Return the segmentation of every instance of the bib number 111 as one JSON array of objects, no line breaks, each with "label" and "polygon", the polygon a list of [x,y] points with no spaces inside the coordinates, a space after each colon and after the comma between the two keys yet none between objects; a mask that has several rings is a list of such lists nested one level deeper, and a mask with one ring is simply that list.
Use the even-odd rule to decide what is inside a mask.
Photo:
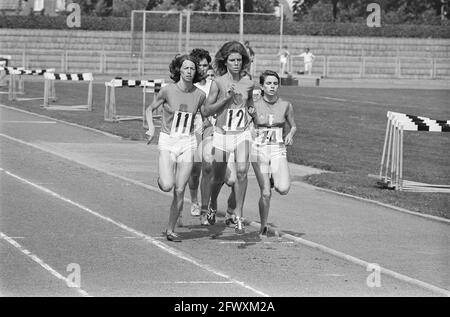
[{"label": "bib number 111", "polygon": [[186,136],[190,134],[190,132],[192,124],[193,117],[192,113],[186,112],[176,111],[173,120],[170,134],[173,136],[177,136],[184,135]]}]

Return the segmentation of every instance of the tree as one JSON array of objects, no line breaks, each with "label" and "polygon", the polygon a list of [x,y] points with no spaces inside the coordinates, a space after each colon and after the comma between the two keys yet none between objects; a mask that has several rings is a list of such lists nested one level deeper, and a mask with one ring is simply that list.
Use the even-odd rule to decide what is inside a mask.
[{"label": "tree", "polygon": [[222,12],[227,12],[226,5],[226,1],[224,0],[219,0],[219,11]]},{"label": "tree", "polygon": [[246,12],[254,12],[253,0],[244,0],[243,11]]},{"label": "tree", "polygon": [[145,8],[145,10],[149,11],[161,4],[164,1],[162,0],[148,0],[147,4]]},{"label": "tree", "polygon": [[113,0],[100,0],[96,3],[95,7],[95,11],[97,16],[111,16],[113,11]]}]

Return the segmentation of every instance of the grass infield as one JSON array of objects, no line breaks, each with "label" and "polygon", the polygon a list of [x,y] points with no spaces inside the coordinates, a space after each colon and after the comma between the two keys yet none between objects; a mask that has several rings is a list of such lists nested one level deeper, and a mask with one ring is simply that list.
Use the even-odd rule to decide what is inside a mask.
[{"label": "grass infield", "polygon": [[[281,87],[280,92],[281,97],[292,102],[298,129],[293,146],[288,149],[288,161],[295,163],[324,169],[330,172],[307,176],[302,180],[317,186],[393,205],[422,213],[450,218],[450,194],[440,193],[410,193],[378,188],[375,179],[369,178],[367,174],[378,174],[384,140],[387,118],[387,110],[445,120],[450,119],[450,90],[376,89],[359,88]],[[404,138],[404,179],[414,181],[436,184],[450,184],[450,133],[412,132],[406,130]],[[95,84],[93,92],[94,99],[93,112],[49,111],[41,108],[42,101],[21,101],[9,102],[6,94],[0,95],[1,103],[22,109],[116,134],[130,140],[143,140],[145,131],[141,121],[125,121],[114,123],[104,121],[104,108],[105,88],[104,84]],[[142,110],[142,91],[138,88],[118,88],[116,92],[117,113],[124,115],[140,115]],[[87,84],[56,82],[57,104],[78,105],[87,103]],[[43,96],[43,82],[25,82],[26,96]],[[153,97],[148,95],[148,101]]]}]

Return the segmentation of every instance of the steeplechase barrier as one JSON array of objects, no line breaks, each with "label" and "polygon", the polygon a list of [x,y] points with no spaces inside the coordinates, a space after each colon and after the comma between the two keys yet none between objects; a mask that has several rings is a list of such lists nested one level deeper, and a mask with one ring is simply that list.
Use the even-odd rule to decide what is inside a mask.
[{"label": "steeplechase barrier", "polygon": [[[142,120],[144,127],[146,127],[145,115],[146,105],[146,94],[151,93],[155,99],[156,95],[165,84],[163,79],[147,80],[136,80],[116,78],[109,82],[105,82],[105,101],[104,120],[108,122],[116,122],[130,120]],[[116,93],[116,88],[125,88],[123,87],[134,88],[138,87],[142,89],[142,115],[121,115],[117,114]]]},{"label": "steeplechase barrier", "polygon": [[417,192],[443,192],[450,193],[450,185],[427,184],[418,182],[408,181],[403,179],[403,139],[404,131],[416,131],[439,132],[450,132],[450,120],[435,120],[429,118],[388,111],[387,115],[388,119],[387,124],[384,143],[379,175],[379,182],[384,186],[395,190]]},{"label": "steeplechase barrier", "polygon": [[[0,94],[7,94],[10,101],[14,93],[15,95],[20,94],[24,94],[24,88],[23,81],[21,78],[20,73],[13,77],[10,73],[20,70],[24,70],[24,67],[15,67],[1,66],[1,65],[5,65],[5,61],[0,61],[0,82],[0,87],[8,86],[8,91],[0,91]],[[10,83],[12,79],[14,79],[14,83]]]},{"label": "steeplechase barrier", "polygon": [[[45,82],[44,93],[44,102],[43,107],[48,110],[57,110],[80,111],[92,111],[93,93],[93,74],[91,73],[72,74],[60,73],[44,73]],[[54,94],[54,83],[57,79],[58,81],[79,82],[88,82],[88,90],[87,105],[49,105],[49,100],[52,93],[52,88]]]},{"label": "steeplechase barrier", "polygon": [[[23,76],[42,76],[46,73],[54,73],[55,69],[52,68],[48,69],[25,69],[22,67],[6,67],[4,69],[7,75],[9,75],[8,101],[20,101],[41,100],[45,97],[30,97],[18,98],[17,94],[25,94],[24,84],[24,80]],[[54,85],[52,85],[51,93],[49,97],[53,100],[56,100]]]},{"label": "steeplechase barrier", "polygon": [[0,87],[5,86],[6,86],[6,83],[4,81],[7,75],[6,72],[5,68],[8,66],[8,62],[11,60],[11,56],[9,55],[0,55]]}]

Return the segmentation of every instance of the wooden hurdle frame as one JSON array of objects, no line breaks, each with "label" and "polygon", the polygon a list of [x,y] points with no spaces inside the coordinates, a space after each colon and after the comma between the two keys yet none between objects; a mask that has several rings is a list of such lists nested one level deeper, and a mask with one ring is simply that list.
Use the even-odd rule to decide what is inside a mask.
[{"label": "wooden hurdle frame", "polygon": [[[44,95],[44,104],[41,106],[48,110],[54,110],[77,111],[92,111],[93,95],[93,74],[91,73],[74,74],[56,73],[45,73],[44,76],[45,80]],[[87,105],[74,105],[70,106],[62,105],[49,105],[49,99],[51,95],[55,80],[70,81],[88,81],[88,90]]]},{"label": "wooden hurdle frame", "polygon": [[[146,127],[145,115],[146,105],[146,93],[152,93],[156,98],[156,93],[165,85],[163,79],[147,80],[124,80],[120,78],[115,78],[109,82],[105,82],[105,99],[104,120],[108,122],[116,122],[132,120],[142,120],[143,127]],[[117,115],[116,92],[115,94],[116,88],[122,88],[127,87],[131,88],[138,87],[142,87],[143,96],[142,111],[142,115],[137,116],[125,115]]]},{"label": "wooden hurdle frame", "polygon": [[[47,73],[54,73],[55,69],[37,69],[31,70],[20,67],[18,68],[8,67],[5,72],[10,75],[9,79],[8,100],[11,101],[22,101],[41,100],[45,97],[32,97],[18,98],[17,94],[25,94],[23,75],[37,76],[41,76]],[[54,83],[52,83],[49,97],[55,102],[56,98]]]},{"label": "wooden hurdle frame", "polygon": [[420,117],[394,112],[388,111],[387,115],[388,119],[386,129],[379,175],[379,184],[388,188],[402,191],[421,192],[441,192],[450,193],[450,185],[445,185],[429,184],[404,180],[403,177],[403,143],[404,131],[418,131],[441,132],[450,132],[450,120],[435,120],[424,117]]}]

